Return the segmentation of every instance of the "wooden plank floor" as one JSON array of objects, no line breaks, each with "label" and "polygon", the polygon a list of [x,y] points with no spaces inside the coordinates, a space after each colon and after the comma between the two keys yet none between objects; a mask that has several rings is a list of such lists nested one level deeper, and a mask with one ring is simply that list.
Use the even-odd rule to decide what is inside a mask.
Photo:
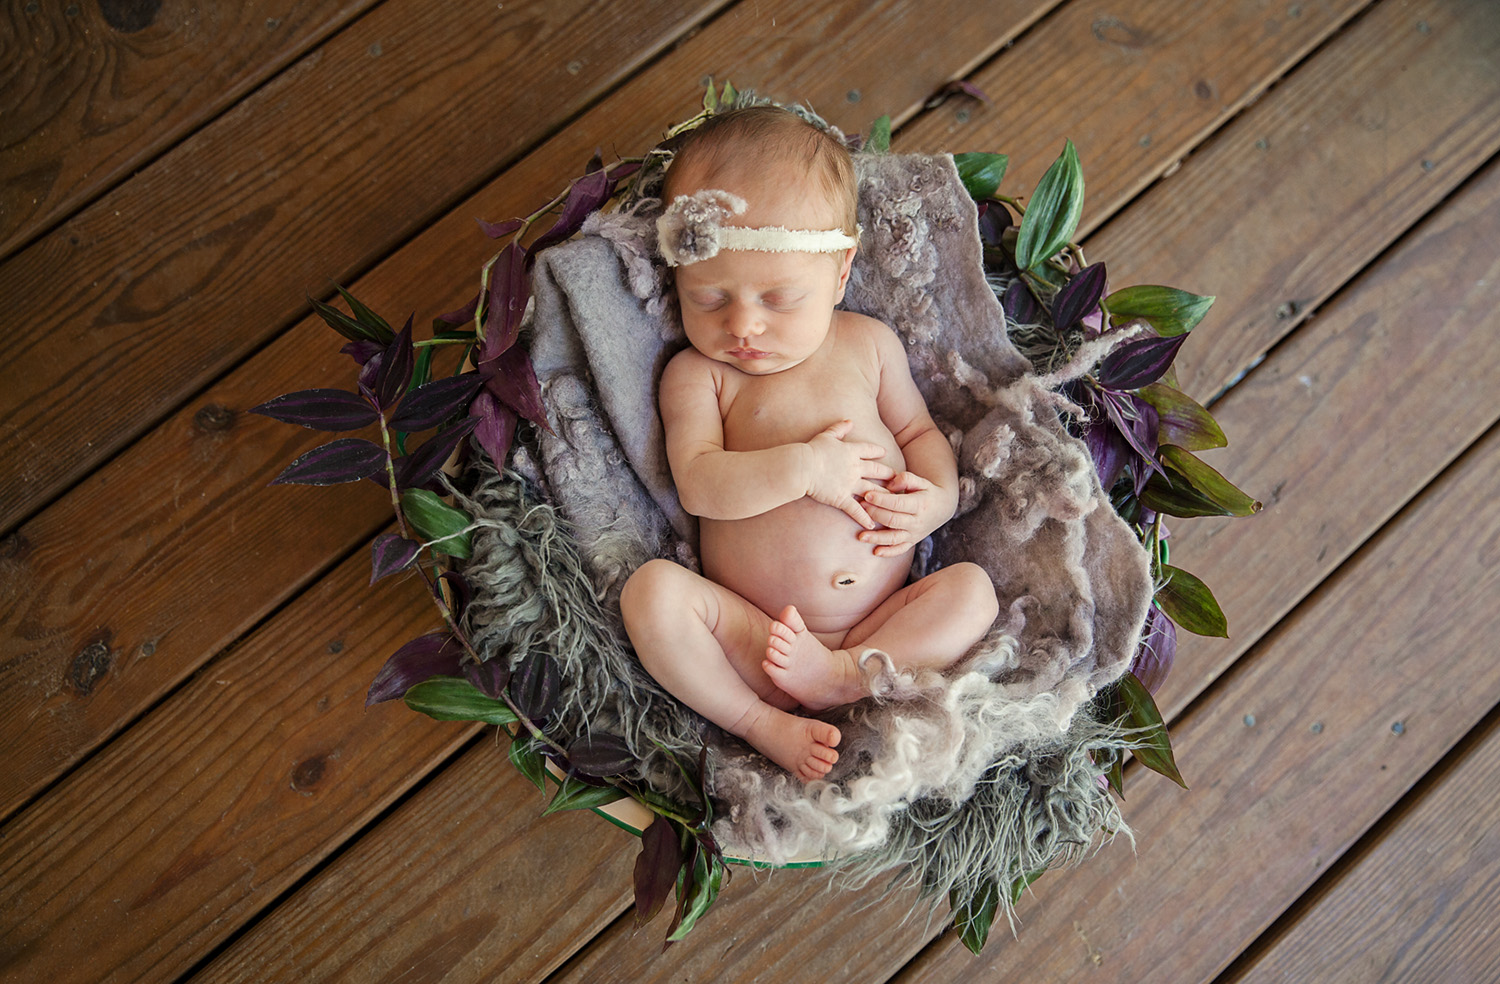
[{"label": "wooden plank floor", "polygon": [[[0,981],[859,981],[1482,982],[1500,979],[1500,839],[1490,823],[1500,759],[1500,431],[1500,9],[1490,0],[931,0],[514,0],[485,6],[416,0],[329,0],[295,5],[126,0],[67,6],[8,0],[0,15],[0,308],[11,347],[0,382]],[[1083,243],[1117,283],[1165,282],[1219,297],[1179,359],[1184,387],[1213,406],[1231,441],[1209,459],[1267,505],[1254,520],[1183,522],[1172,557],[1217,589],[1233,638],[1185,638],[1162,702],[1191,791],[1132,769],[1124,811],[1138,832],[1074,871],[1048,874],[1023,901],[1015,939],[1001,927],[976,959],[936,920],[901,920],[911,899],[828,896],[815,872],[740,873],[689,940],[662,953],[663,919],[634,934],[628,883],[636,841],[587,813],[548,817],[486,729],[433,722],[390,704],[365,712],[363,690],[392,649],[436,623],[422,592],[393,579],[370,589],[365,545],[389,518],[369,488],[264,488],[286,462],[321,439],[243,411],[289,388],[347,384],[348,364],[304,300],[344,281],[382,312],[428,317],[464,301],[489,248],[472,221],[529,212],[599,148],[633,154],[692,111],[708,75],[812,105],[849,130],[891,113],[897,151],[998,150],[1012,155],[1008,188],[1027,189],[1070,137],[1089,180]],[[927,96],[962,77],[994,97],[923,108]]]}]

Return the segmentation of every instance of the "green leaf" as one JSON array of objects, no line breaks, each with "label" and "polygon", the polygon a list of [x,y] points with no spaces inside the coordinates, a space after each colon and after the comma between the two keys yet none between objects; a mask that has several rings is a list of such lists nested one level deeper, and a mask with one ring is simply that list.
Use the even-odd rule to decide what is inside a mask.
[{"label": "green leaf", "polygon": [[1162,571],[1168,580],[1156,593],[1155,599],[1159,607],[1179,626],[1198,635],[1227,638],[1227,621],[1218,603],[1205,583],[1194,575],[1170,565],[1162,565]]},{"label": "green leaf", "polygon": [[738,97],[738,93],[730,81],[726,80],[724,84],[720,98],[720,103],[728,107],[733,107]]},{"label": "green leaf", "polygon": [[1010,889],[1012,906],[1018,904],[1023,892],[1046,872],[1045,868],[1023,875],[1013,881]]},{"label": "green leaf", "polygon": [[1174,470],[1188,481],[1191,486],[1225,510],[1225,514],[1233,516],[1247,516],[1259,511],[1263,507],[1259,501],[1254,500],[1227,480],[1218,472],[1185,449],[1164,443],[1159,450],[1159,456],[1163,464]]},{"label": "green leaf", "polygon": [[1134,755],[1146,767],[1173,780],[1184,788],[1188,788],[1176,766],[1166,726],[1150,693],[1132,673],[1128,672],[1118,682],[1118,691],[1126,709],[1125,719],[1128,726],[1141,732],[1140,743],[1132,749]]},{"label": "green leaf", "polygon": [[1084,195],[1084,181],[1076,150],[1072,142],[1067,141],[1063,152],[1042,177],[1027,206],[1019,228],[1016,250],[1016,264],[1022,270],[1033,270],[1063,249],[1071,239],[1081,218]]},{"label": "green leaf", "polygon": [[388,343],[397,334],[386,321],[366,305],[356,299],[350,292],[340,285],[335,284],[336,289],[348,304],[356,319],[376,332],[377,336]]},{"label": "green leaf", "polygon": [[531,781],[538,789],[545,793],[545,769],[543,757],[540,751],[540,747],[530,735],[523,731],[512,740],[508,756],[510,761],[524,777]]},{"label": "green leaf", "polygon": [[406,690],[404,701],[409,708],[438,720],[474,720],[496,725],[505,725],[517,722],[516,716],[503,701],[485,695],[466,679],[458,677],[434,676]]},{"label": "green leaf", "polygon": [[887,114],[876,119],[872,125],[871,131],[864,148],[873,153],[889,153],[891,144],[891,117]]},{"label": "green leaf", "polygon": [[556,794],[543,812],[543,817],[557,812],[580,809],[590,809],[606,805],[624,798],[626,794],[616,787],[610,786],[596,786],[568,777],[564,781]]},{"label": "green leaf", "polygon": [[715,85],[711,77],[708,81],[702,104],[704,111],[711,113],[716,111],[718,107],[718,97]]},{"label": "green leaf", "polygon": [[954,161],[959,175],[967,191],[975,201],[981,201],[989,198],[996,193],[1008,166],[1008,156],[1003,154],[987,153],[963,153],[954,155]]},{"label": "green leaf", "polygon": [[722,883],[724,863],[717,854],[704,850],[701,845],[694,855],[691,866],[684,865],[684,876],[679,878],[678,886],[681,917],[666,940],[675,943],[686,937],[696,923],[707,911],[717,897]]},{"label": "green leaf", "polygon": [[1200,322],[1215,300],[1215,296],[1202,296],[1169,287],[1153,285],[1142,285],[1124,288],[1106,297],[1104,303],[1110,314],[1111,323],[1118,325],[1134,320],[1146,320],[1160,335],[1171,336],[1188,332]]},{"label": "green leaf", "polygon": [[1227,438],[1209,411],[1181,391],[1163,382],[1156,382],[1137,390],[1136,394],[1157,410],[1160,419],[1158,443],[1174,445],[1189,451],[1205,450],[1226,446]]},{"label": "green leaf", "polygon": [[973,898],[957,899],[956,890],[950,891],[950,904],[954,917],[954,924],[964,945],[974,954],[979,954],[986,943],[994,918],[999,906],[999,887],[993,880],[986,880]]},{"label": "green leaf", "polygon": [[409,489],[401,495],[401,512],[423,538],[433,542],[432,547],[436,552],[467,559],[471,553],[471,536],[465,531],[472,521],[467,514],[443,502],[436,494],[424,489]]}]

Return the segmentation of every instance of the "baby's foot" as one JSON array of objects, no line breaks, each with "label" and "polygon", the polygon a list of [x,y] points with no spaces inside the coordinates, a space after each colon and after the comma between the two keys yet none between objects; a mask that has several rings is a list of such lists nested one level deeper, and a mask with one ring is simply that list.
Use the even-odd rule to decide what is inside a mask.
[{"label": "baby's foot", "polygon": [[842,739],[838,728],[826,722],[795,716],[767,705],[760,705],[766,709],[755,716],[741,736],[770,760],[805,781],[823,778],[840,757],[834,748]]},{"label": "baby's foot", "polygon": [[829,650],[806,626],[795,606],[788,605],[771,625],[767,654],[762,666],[778,688],[796,698],[809,710],[818,710],[855,701],[867,695],[862,678],[849,653],[844,650]]}]

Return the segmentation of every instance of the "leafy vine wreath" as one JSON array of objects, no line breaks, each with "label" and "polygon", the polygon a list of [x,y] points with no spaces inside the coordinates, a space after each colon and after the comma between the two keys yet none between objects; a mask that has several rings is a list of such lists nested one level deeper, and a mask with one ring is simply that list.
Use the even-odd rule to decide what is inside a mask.
[{"label": "leafy vine wreath", "polygon": [[[537,378],[521,337],[531,295],[530,273],[538,253],[575,235],[587,217],[664,168],[675,139],[721,108],[746,99],[727,83],[720,93],[710,84],[701,114],[669,131],[665,143],[641,158],[605,163],[598,153],[562,193],[526,217],[480,226],[505,246],[482,267],[479,291],[466,306],[435,318],[430,338],[414,340],[412,317],[398,330],[340,286],[351,313],[313,299],[318,314],[349,341],[343,349],[359,367],[354,390],[310,389],[275,397],[253,411],[305,427],[336,433],[378,425],[380,440],[337,439],[300,456],[271,483],[338,484],[369,478],[387,488],[397,527],[372,541],[372,580],[414,569],[432,597],[445,627],[408,642],[392,655],[371,685],[366,705],[397,698],[431,718],[492,723],[509,735],[511,762],[545,794],[550,772],[557,787],[543,813],[602,807],[629,798],[648,811],[634,877],[638,924],[651,920],[674,892],[677,900],[667,940],[682,939],[713,902],[729,870],[716,839],[705,746],[695,763],[672,756],[695,800],[681,803],[628,776],[636,761],[623,741],[601,733],[562,743],[547,731],[564,682],[548,654],[531,651],[512,668],[480,658],[464,619],[472,592],[459,563],[471,556],[473,517],[444,498],[452,486],[444,467],[472,443],[498,467],[506,463],[521,424],[550,430]],[[1076,407],[1067,424],[1085,443],[1111,503],[1152,557],[1154,596],[1132,669],[1096,697],[1102,716],[1139,736],[1133,751],[1142,764],[1182,784],[1165,725],[1151,695],[1165,680],[1175,657],[1177,626],[1202,635],[1226,635],[1224,614],[1204,582],[1168,563],[1165,516],[1250,515],[1260,506],[1193,453],[1227,443],[1210,413],[1176,387],[1171,363],[1214,299],[1163,286],[1135,286],[1107,292],[1105,264],[1087,262],[1073,238],[1082,212],[1085,181],[1071,141],[1027,200],[998,193],[1009,159],[993,152],[954,155],[959,177],[977,205],[986,279],[1003,307],[1012,341],[1042,376],[1095,350],[1108,352],[1091,372],[1064,385],[1062,395]],[[1007,911],[1041,871],[1021,871],[1006,885],[990,880],[977,892],[949,897],[960,939],[978,953],[998,911]],[[878,154],[889,151],[890,121],[885,116],[866,139],[848,138],[852,148]],[[1111,787],[1121,792],[1123,758],[1115,756],[1107,771]],[[456,371],[438,372],[436,354],[456,349]],[[548,228],[527,244],[535,228],[550,220]]]}]

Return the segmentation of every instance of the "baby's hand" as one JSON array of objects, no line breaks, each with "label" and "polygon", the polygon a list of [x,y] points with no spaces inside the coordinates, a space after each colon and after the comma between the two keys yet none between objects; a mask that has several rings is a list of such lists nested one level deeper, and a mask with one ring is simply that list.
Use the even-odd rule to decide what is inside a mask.
[{"label": "baby's hand", "polygon": [[877,525],[860,505],[857,497],[882,488],[876,483],[893,477],[896,472],[879,460],[888,452],[880,445],[862,442],[846,442],[844,438],[854,426],[847,418],[832,425],[807,442],[812,454],[807,495],[815,500],[842,510],[867,530],[873,530]]},{"label": "baby's hand", "polygon": [[865,509],[884,528],[864,531],[857,534],[859,539],[874,546],[873,554],[886,557],[897,556],[907,551],[952,517],[946,499],[932,483],[908,470],[893,476],[884,489],[866,493],[864,497]]}]

